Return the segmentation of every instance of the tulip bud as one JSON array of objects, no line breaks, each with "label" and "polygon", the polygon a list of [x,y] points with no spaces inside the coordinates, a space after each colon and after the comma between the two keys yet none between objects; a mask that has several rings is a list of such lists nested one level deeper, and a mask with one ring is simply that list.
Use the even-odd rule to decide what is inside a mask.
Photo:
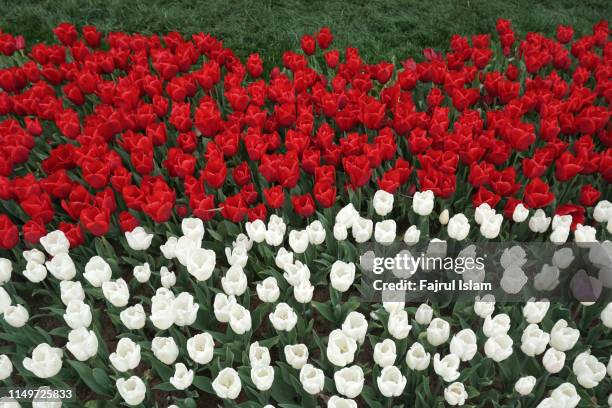
[{"label": "tulip bud", "polygon": [[48,233],[40,239],[40,243],[48,254],[52,256],[60,255],[58,254],[62,253],[67,253],[70,247],[70,243],[63,232],[61,230],[57,230]]},{"label": "tulip bud", "polygon": [[128,287],[126,282],[121,278],[114,281],[107,281],[102,283],[102,290],[105,298],[112,304],[116,307],[123,307],[127,305],[130,296]]},{"label": "tulip bud", "polygon": [[85,294],[80,281],[60,281],[60,294],[62,302],[67,306],[72,300],[83,301],[85,298]]},{"label": "tulip bud", "polygon": [[594,209],[593,213],[593,217],[596,222],[600,223],[604,223],[609,221],[612,217],[612,203],[607,200],[603,200],[598,202]]},{"label": "tulip bud", "polygon": [[293,288],[294,299],[295,298],[297,302],[305,304],[310,302],[312,299],[314,291],[314,287],[309,280],[303,280],[302,282]]},{"label": "tulip bud", "polygon": [[440,318],[434,318],[430,323],[427,329],[427,339],[430,344],[436,347],[444,343],[448,340],[450,333],[450,327],[449,323],[444,320]]},{"label": "tulip bud", "polygon": [[0,354],[0,381],[3,381],[10,377],[11,374],[13,370],[13,366],[10,359],[7,355],[3,354]]},{"label": "tulip bud", "polygon": [[373,230],[373,221],[369,219],[359,217],[355,222],[352,227],[352,233],[353,237],[357,243],[362,243],[367,242],[371,238]]},{"label": "tulip bud", "polygon": [[513,212],[512,218],[514,222],[518,223],[522,223],[523,222],[528,218],[529,214],[529,210],[521,203],[518,203]]},{"label": "tulip bud", "polygon": [[60,253],[52,258],[50,261],[44,262],[47,269],[56,279],[61,280],[70,280],[74,278],[76,274],[76,268],[74,263],[68,253]]},{"label": "tulip bud", "polygon": [[387,328],[389,332],[394,338],[399,340],[404,339],[408,336],[412,327],[409,323],[407,311],[403,310],[399,310],[390,313]]},{"label": "tulip bud", "polygon": [[412,246],[419,242],[420,238],[420,230],[414,225],[413,225],[409,227],[405,233],[404,237],[404,241],[407,245]]},{"label": "tulip bud", "polygon": [[512,353],[512,349],[513,341],[511,337],[506,334],[501,333],[487,339],[485,343],[485,352],[486,356],[492,359],[497,362],[500,362],[508,358]]},{"label": "tulip bud", "polygon": [[567,351],[572,349],[577,342],[580,336],[580,332],[579,330],[568,327],[568,323],[563,319],[561,319],[556,322],[551,331],[550,338],[550,345],[557,350],[562,351]]},{"label": "tulip bud", "polygon": [[46,278],[47,274],[47,270],[44,265],[38,263],[32,262],[27,262],[26,268],[23,272],[24,277],[33,283],[38,283],[42,281]]},{"label": "tulip bud", "polygon": [[95,287],[101,287],[104,282],[110,281],[112,275],[112,271],[109,264],[105,260],[99,256],[93,256],[87,263],[85,267],[85,271],[83,275],[90,284]]},{"label": "tulip bud", "polygon": [[345,225],[344,224],[336,223],[333,228],[333,235],[335,240],[339,241],[343,241],[347,239],[348,235],[348,231]]},{"label": "tulip bud", "polygon": [[246,291],[248,282],[246,275],[241,267],[237,265],[233,265],[226,272],[225,276],[221,280],[222,287],[224,292],[229,295],[237,296],[241,296]]},{"label": "tulip bud", "polygon": [[186,261],[186,267],[189,274],[196,278],[197,282],[203,282],[207,280],[212,276],[216,263],[216,256],[214,251],[202,248],[194,248],[187,254]]},{"label": "tulip bud", "polygon": [[164,288],[168,288],[173,287],[176,283],[176,276],[174,272],[170,271],[169,271],[167,267],[164,266],[160,268],[161,283]]},{"label": "tulip bud", "polygon": [[430,190],[422,192],[415,192],[413,198],[412,207],[414,212],[419,215],[424,216],[428,216],[432,212],[434,204],[434,193]]},{"label": "tulip bud", "polygon": [[609,328],[612,328],[612,302],[609,302],[606,306],[601,312],[600,318],[601,318],[603,325]]},{"label": "tulip bud", "polygon": [[292,230],[289,234],[289,244],[294,253],[300,254],[305,252],[308,246],[309,242],[308,232],[305,230]]},{"label": "tulip bud", "polygon": [[520,378],[515,384],[514,388],[516,392],[523,396],[529,395],[532,391],[536,383],[536,378],[532,376],[526,376]]},{"label": "tulip bud", "polygon": [[274,379],[274,368],[268,365],[266,366],[253,367],[251,370],[251,379],[259,391],[265,391],[269,390],[272,386]]},{"label": "tulip bud", "polygon": [[606,366],[602,363],[594,356],[590,354],[590,350],[580,354],[575,358],[572,367],[572,372],[576,375],[578,383],[584,388],[589,389],[596,387],[606,376]]},{"label": "tulip bud", "polygon": [[545,350],[550,338],[550,335],[542,330],[535,324],[529,324],[524,330],[521,339],[521,350],[528,356],[533,357],[537,355],[542,354]]},{"label": "tulip bud", "polygon": [[188,326],[193,324],[196,320],[197,314],[199,307],[199,303],[194,303],[194,299],[192,295],[186,292],[182,292],[175,298],[172,304],[173,312],[175,319],[174,323],[178,326]]},{"label": "tulip bud", "polygon": [[447,230],[449,237],[458,241],[464,240],[468,236],[470,229],[470,225],[467,217],[463,214],[460,213],[455,215],[448,221],[448,225]]},{"label": "tulip bud", "polygon": [[384,220],[376,223],[374,235],[375,241],[381,244],[385,245],[389,245],[395,241],[396,235],[396,224],[394,220]]},{"label": "tulip bud", "polygon": [[9,282],[11,278],[12,270],[13,270],[11,261],[5,258],[0,258],[0,285],[4,285],[2,284]]},{"label": "tulip bud", "polygon": [[89,305],[79,300],[74,299],[70,301],[67,306],[63,317],[67,324],[70,328],[75,329],[82,327],[87,327],[91,324],[92,318],[92,314]]},{"label": "tulip bud", "polygon": [[231,307],[229,317],[229,323],[232,330],[235,333],[239,335],[243,334],[252,329],[252,322],[251,315],[249,310],[238,304],[233,304]]},{"label": "tulip bud", "polygon": [[143,265],[139,265],[133,268],[133,274],[136,279],[139,283],[145,283],[149,281],[151,274],[151,272],[150,267],[148,263],[144,263]]},{"label": "tulip bud", "polygon": [[356,398],[362,391],[364,383],[364,374],[362,368],[356,365],[355,365],[338,370],[334,374],[334,380],[337,391],[348,398]]},{"label": "tulip bud", "polygon": [[506,314],[499,314],[491,318],[490,315],[486,317],[483,326],[483,333],[488,337],[492,337],[501,334],[505,334],[509,331],[511,322],[510,317]]},{"label": "tulip bud", "polygon": [[415,313],[415,319],[419,324],[424,325],[429,325],[432,319],[433,315],[433,309],[428,305],[424,303],[417,308],[417,309]]},{"label": "tulip bud", "polygon": [[205,233],[204,225],[202,220],[198,218],[184,218],[181,223],[181,230],[184,236],[188,237],[193,241],[197,243],[202,241],[204,237]]},{"label": "tulip bud", "polygon": [[359,217],[359,213],[357,211],[354,207],[352,203],[349,204],[342,208],[337,214],[335,218],[335,223],[343,225],[347,229],[351,229]]},{"label": "tulip bud", "polygon": [[293,309],[287,304],[282,302],[277,304],[273,312],[269,314],[269,318],[274,328],[278,331],[283,331],[290,332],[294,328],[297,323],[297,315]]},{"label": "tulip bud", "polygon": [[543,233],[547,231],[551,222],[551,218],[546,216],[545,212],[541,209],[538,209],[533,216],[529,219],[529,227],[531,231],[538,233]]},{"label": "tulip bud", "polygon": [[463,329],[453,336],[450,343],[450,352],[456,355],[463,361],[470,361],[475,355],[477,351],[477,339],[475,333],[470,329]]},{"label": "tulip bud", "polygon": [[357,349],[357,344],[355,340],[347,335],[340,329],[335,329],[330,334],[328,338],[328,344],[326,352],[327,359],[336,366],[343,367],[353,362],[355,353]]}]

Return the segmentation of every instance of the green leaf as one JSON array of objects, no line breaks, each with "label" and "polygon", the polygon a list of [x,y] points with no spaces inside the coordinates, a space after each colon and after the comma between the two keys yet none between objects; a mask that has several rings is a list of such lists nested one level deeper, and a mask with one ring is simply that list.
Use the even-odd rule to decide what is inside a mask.
[{"label": "green leaf", "polygon": [[78,374],[80,378],[91,390],[100,395],[108,396],[109,397],[113,395],[106,390],[104,385],[99,384],[96,380],[93,375],[93,371],[90,367],[83,363],[78,361],[71,360],[67,360],[68,364],[73,367]]}]

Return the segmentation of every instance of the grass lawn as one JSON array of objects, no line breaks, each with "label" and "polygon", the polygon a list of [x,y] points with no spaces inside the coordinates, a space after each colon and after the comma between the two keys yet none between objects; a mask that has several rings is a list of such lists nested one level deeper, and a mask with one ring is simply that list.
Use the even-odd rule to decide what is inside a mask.
[{"label": "grass lawn", "polygon": [[50,40],[52,36],[51,30],[57,23],[66,21],[79,25],[94,24],[104,31],[118,30],[131,32],[160,33],[175,30],[186,34],[203,31],[215,34],[242,57],[257,50],[267,62],[279,63],[282,50],[297,48],[301,34],[313,32],[324,25],[330,26],[336,36],[335,47],[353,46],[358,47],[368,62],[395,57],[399,59],[417,55],[424,48],[446,49],[451,35],[455,33],[466,35],[477,33],[494,32],[495,20],[499,17],[511,19],[518,34],[533,30],[552,34],[557,24],[571,24],[580,32],[590,32],[592,24],[602,19],[612,17],[612,2],[605,0],[576,1],[572,0],[551,0],[539,1],[519,0],[403,1],[359,0],[355,1],[321,0],[302,1],[292,0],[269,1],[229,0],[224,1],[178,0],[94,0],[28,1],[1,0],[0,29],[15,34],[24,34],[28,43]]}]

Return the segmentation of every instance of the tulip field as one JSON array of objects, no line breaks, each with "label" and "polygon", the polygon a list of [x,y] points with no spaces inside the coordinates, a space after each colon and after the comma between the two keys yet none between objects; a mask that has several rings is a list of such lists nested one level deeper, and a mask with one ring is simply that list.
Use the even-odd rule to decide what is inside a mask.
[{"label": "tulip field", "polygon": [[[272,53],[246,38],[236,49],[221,35],[186,28],[143,33],[71,22],[33,31],[34,41],[16,27],[17,18],[7,13],[8,28],[0,25],[0,407],[173,408],[217,407],[282,408],[432,407],[557,408],[612,407],[612,45],[609,22],[601,16],[575,26],[556,22],[537,31],[519,32],[513,20],[499,16],[480,32],[448,33],[440,47],[394,48],[392,56],[355,46],[323,21],[315,30],[303,31]],[[488,245],[503,245],[499,271],[480,263],[459,265],[452,275],[477,284],[495,272],[502,276],[493,294],[480,289],[469,296],[427,289],[419,302],[390,297],[368,298],[370,269],[364,261],[368,247],[392,260],[400,246],[403,254],[448,256],[455,244],[466,246],[458,256],[463,259]],[[537,269],[524,248],[550,248],[550,253],[537,250]]]}]

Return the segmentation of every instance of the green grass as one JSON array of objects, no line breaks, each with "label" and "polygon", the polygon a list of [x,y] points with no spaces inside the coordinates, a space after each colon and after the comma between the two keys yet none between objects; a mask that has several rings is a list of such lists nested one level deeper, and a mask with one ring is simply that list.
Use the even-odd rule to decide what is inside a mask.
[{"label": "green grass", "polygon": [[517,32],[521,35],[528,31],[537,31],[552,34],[559,23],[572,25],[581,33],[590,32],[593,23],[612,16],[612,2],[605,0],[578,1],[572,0],[557,0],[533,1],[525,0],[399,1],[363,0],[353,1],[323,0],[301,1],[294,0],[266,1],[230,0],[224,1],[92,0],[30,1],[1,0],[0,29],[15,34],[24,34],[29,44],[40,41],[49,41],[52,37],[51,29],[59,22],[67,21],[79,25],[94,24],[104,31],[118,30],[130,32],[159,33],[175,30],[187,34],[203,31],[216,35],[243,58],[253,51],[259,52],[267,62],[279,63],[282,50],[297,48],[301,34],[310,33],[325,25],[330,26],[337,38],[334,45],[340,47],[351,45],[359,48],[368,62],[395,57],[399,60],[418,55],[423,48],[447,49],[450,36],[455,33],[466,35],[477,33],[494,32],[496,18],[501,17],[511,19]]}]

